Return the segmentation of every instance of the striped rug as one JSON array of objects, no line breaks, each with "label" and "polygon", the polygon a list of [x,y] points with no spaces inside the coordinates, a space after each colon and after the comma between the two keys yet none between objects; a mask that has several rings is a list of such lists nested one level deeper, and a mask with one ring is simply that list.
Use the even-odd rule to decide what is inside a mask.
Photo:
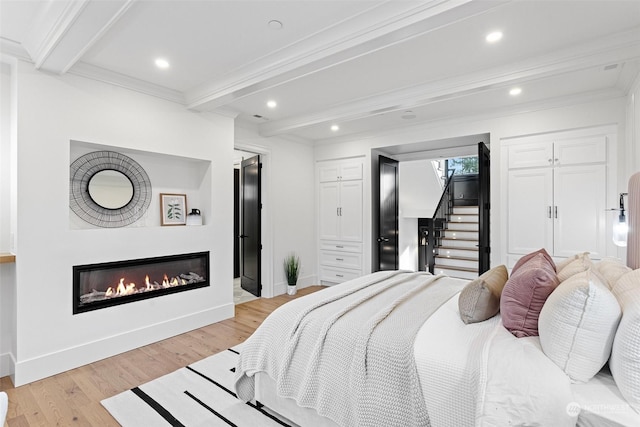
[{"label": "striped rug", "polygon": [[190,427],[195,426],[294,426],[289,421],[276,417],[262,408],[259,402],[244,403],[237,399],[233,387],[236,363],[241,345],[239,345],[132,389],[100,402],[123,427],[158,426]]}]

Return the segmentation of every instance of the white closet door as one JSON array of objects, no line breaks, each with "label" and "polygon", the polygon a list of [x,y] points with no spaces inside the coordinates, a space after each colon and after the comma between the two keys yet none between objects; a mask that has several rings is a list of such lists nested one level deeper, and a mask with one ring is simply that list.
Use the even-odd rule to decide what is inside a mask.
[{"label": "white closet door", "polygon": [[339,216],[340,182],[328,182],[319,184],[319,207],[320,211],[319,220],[319,239],[335,240],[340,238]]},{"label": "white closet door", "polygon": [[511,145],[508,149],[508,167],[511,169],[533,167],[548,167],[553,165],[553,146],[552,141],[547,141],[545,142],[539,142]]},{"label": "white closet door", "polygon": [[508,252],[515,254],[526,254],[544,247],[551,255],[553,251],[553,221],[551,217],[553,213],[553,172],[551,168],[531,169],[513,170],[509,172],[508,183],[508,219]]},{"label": "white closet door", "polygon": [[599,258],[606,255],[606,167],[602,165],[556,167],[554,179],[554,200],[556,201],[557,217],[554,210],[555,233],[554,244],[554,255],[560,257],[568,257],[580,252],[589,251],[592,258]]},{"label": "white closet door", "polygon": [[348,181],[340,183],[340,229],[341,239],[347,241],[354,241],[361,242],[363,235],[362,215],[363,207],[362,181]]}]

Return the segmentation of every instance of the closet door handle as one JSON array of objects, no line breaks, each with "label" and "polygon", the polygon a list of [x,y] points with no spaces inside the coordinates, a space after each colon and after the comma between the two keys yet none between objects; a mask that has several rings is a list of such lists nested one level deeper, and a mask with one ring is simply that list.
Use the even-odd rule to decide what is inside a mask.
[{"label": "closet door handle", "polygon": [[552,218],[552,207],[550,206],[548,206],[548,218]]},{"label": "closet door handle", "polygon": [[340,208],[338,206],[336,209],[336,215],[339,216],[340,216],[339,211]]},{"label": "closet door handle", "polygon": [[554,208],[554,213],[556,220],[558,217],[558,209],[556,205]]}]

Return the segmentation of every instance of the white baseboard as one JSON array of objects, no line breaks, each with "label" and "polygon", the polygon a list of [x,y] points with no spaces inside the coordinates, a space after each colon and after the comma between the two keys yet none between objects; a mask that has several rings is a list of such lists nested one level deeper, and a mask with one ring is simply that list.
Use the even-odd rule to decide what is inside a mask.
[{"label": "white baseboard", "polygon": [[115,355],[211,324],[234,316],[234,304],[226,304],[221,306],[166,321],[99,340],[27,360],[18,361],[15,365],[14,383],[16,387]]},{"label": "white baseboard", "polygon": [[0,355],[0,377],[11,376],[15,373],[15,359],[11,353],[4,353]]}]

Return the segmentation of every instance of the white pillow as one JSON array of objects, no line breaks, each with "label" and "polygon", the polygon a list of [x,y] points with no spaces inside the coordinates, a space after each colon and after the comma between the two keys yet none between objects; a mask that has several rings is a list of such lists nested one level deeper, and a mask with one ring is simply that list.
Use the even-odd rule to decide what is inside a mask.
[{"label": "white pillow", "polygon": [[619,299],[623,314],[614,341],[609,365],[614,379],[621,393],[636,412],[640,413],[640,268],[625,274],[614,284],[613,291]]},{"label": "white pillow", "polygon": [[622,275],[633,270],[627,267],[623,261],[617,258],[609,257],[604,257],[600,262],[595,263],[595,267],[606,280],[608,286],[611,290],[615,284]]},{"label": "white pillow", "polygon": [[556,270],[558,273],[569,264],[577,259],[581,258],[585,258],[589,259],[589,252],[585,252],[577,254],[576,254],[568,258],[562,260],[555,263],[556,265]]},{"label": "white pillow", "polygon": [[618,279],[612,284],[611,288],[612,292],[616,297],[623,311],[628,299],[627,295],[633,292],[640,287],[640,269],[633,270],[629,269],[626,273],[620,275]]},{"label": "white pillow", "polygon": [[590,270],[573,275],[560,284],[547,299],[540,314],[538,328],[543,352],[574,381],[585,382],[592,378],[604,365],[609,358],[614,338],[621,314],[620,306],[615,297],[597,274]]},{"label": "white pillow", "polygon": [[576,258],[568,263],[562,264],[561,268],[557,268],[557,273],[558,279],[561,283],[566,280],[572,276],[578,273],[583,272],[594,266],[592,262],[588,256],[588,252],[584,255],[576,256]]}]

